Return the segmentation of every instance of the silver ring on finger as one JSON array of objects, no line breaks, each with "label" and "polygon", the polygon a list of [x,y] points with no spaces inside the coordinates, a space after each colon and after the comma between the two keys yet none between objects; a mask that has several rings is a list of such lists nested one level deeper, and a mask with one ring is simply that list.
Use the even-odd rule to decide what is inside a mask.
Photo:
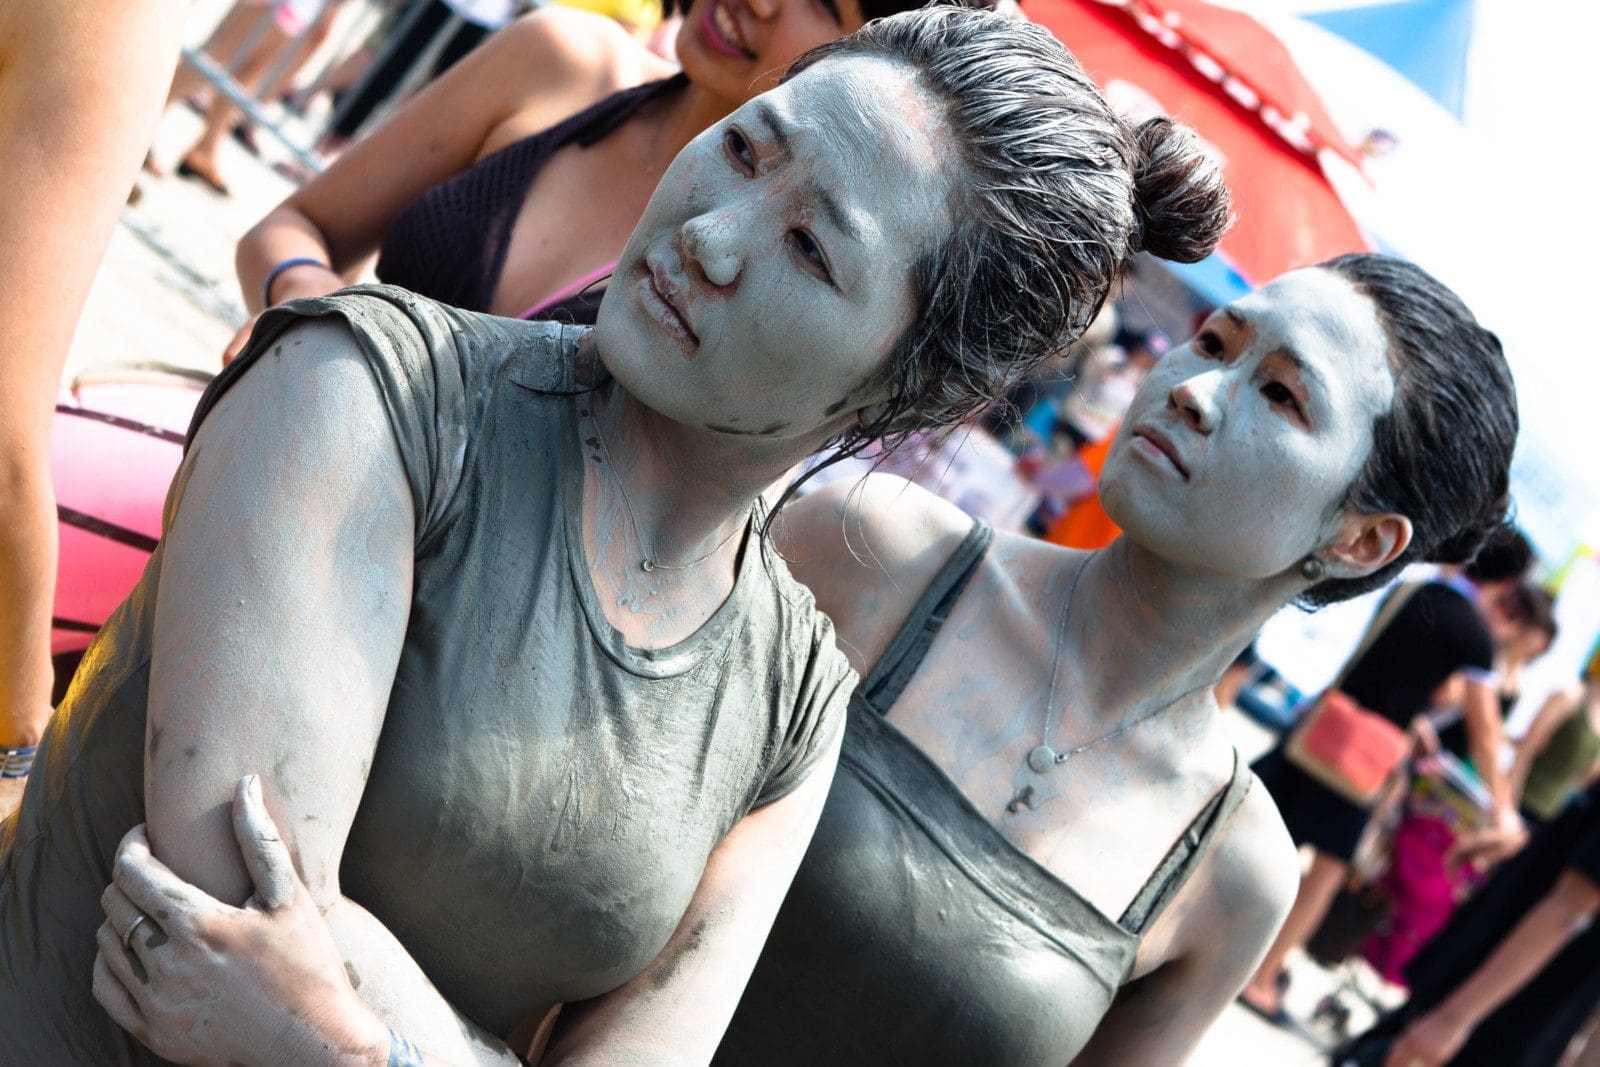
[{"label": "silver ring on finger", "polygon": [[125,950],[131,952],[131,947],[133,938],[141,925],[147,921],[149,917],[145,913],[140,913],[134,920],[122,938],[122,943]]}]

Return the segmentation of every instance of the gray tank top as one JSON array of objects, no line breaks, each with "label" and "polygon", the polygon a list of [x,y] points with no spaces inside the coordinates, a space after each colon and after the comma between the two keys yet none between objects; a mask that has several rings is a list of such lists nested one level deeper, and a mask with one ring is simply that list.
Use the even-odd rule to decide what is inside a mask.
[{"label": "gray tank top", "polygon": [[[586,402],[573,381],[573,349],[583,330],[461,312],[391,287],[369,286],[267,312],[248,351],[220,375],[201,403],[195,425],[296,319],[334,315],[349,325],[386,404],[416,505],[414,599],[385,721],[340,871],[344,891],[392,930],[444,996],[489,1032],[505,1033],[536,1006],[597,996],[636,975],[666,944],[697,886],[709,854],[743,815],[790,792],[806,778],[841,725],[854,676],[810,597],[761,538],[748,534],[730,598],[693,637],[661,651],[630,648],[602,614],[581,548],[582,455],[574,415]],[[153,606],[164,559],[159,547],[137,589],[106,624],[48,732],[19,812],[0,827],[0,1061],[32,1064],[150,1062],[111,1022],[89,995],[100,897],[119,838],[143,818],[142,775]],[[181,509],[181,485],[168,506]]]},{"label": "gray tank top", "polygon": [[895,639],[852,698],[841,763],[818,828],[715,1060],[728,1065],[842,1064],[1065,1065],[1083,1048],[1132,969],[1142,933],[1188,879],[1244,797],[1252,776],[1236,754],[1233,778],[1201,811],[1119,919],[1110,919],[1007,840],[928,757],[884,718],[919,664],[989,546],[991,531],[979,522],[923,596]]}]

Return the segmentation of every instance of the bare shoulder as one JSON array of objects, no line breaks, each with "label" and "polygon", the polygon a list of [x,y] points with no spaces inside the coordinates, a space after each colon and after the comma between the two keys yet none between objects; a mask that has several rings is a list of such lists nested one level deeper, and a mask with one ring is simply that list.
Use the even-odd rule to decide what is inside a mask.
[{"label": "bare shoulder", "polygon": [[858,481],[837,482],[819,489],[787,507],[777,527],[778,542],[796,578],[810,588],[820,609],[831,618],[842,644],[858,672],[870,668],[915,603],[971,530],[973,519],[957,507],[897,476],[874,474]]},{"label": "bare shoulder", "polygon": [[1270,795],[1258,780],[1253,780],[1238,810],[1215,847],[1204,881],[1204,900],[1197,909],[1192,940],[1202,939],[1208,923],[1226,921],[1240,936],[1257,938],[1263,950],[1281,925],[1298,892],[1300,869],[1297,850]]},{"label": "bare shoulder", "polygon": [[490,39],[499,55],[537,79],[542,86],[566,84],[578,95],[601,96],[651,79],[669,76],[678,68],[649,51],[613,20],[594,13],[550,4],[520,18]]}]

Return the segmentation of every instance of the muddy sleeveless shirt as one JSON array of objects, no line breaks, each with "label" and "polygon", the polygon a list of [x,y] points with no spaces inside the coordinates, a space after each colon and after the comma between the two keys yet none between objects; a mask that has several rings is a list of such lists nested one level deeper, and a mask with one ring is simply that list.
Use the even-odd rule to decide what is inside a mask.
[{"label": "muddy sleeveless shirt", "polygon": [[906,1064],[1064,1067],[1082,1050],[1133,967],[1141,933],[1171,900],[1215,842],[1244,796],[1252,777],[1236,754],[1233,778],[1201,811],[1121,917],[1113,921],[1015,846],[975,808],[936,764],[883,717],[917,668],[987,548],[991,531],[979,522],[918,603],[896,638],[853,696],[841,759],[820,824],[714,1062],[726,1065]]},{"label": "muddy sleeveless shirt", "polygon": [[[331,316],[346,323],[387,409],[416,507],[412,608],[383,726],[341,868],[343,892],[386,924],[449,1002],[490,1032],[505,1033],[533,1007],[603,994],[641,971],[666,943],[695,891],[709,854],[743,815],[794,790],[823,755],[842,722],[854,677],[811,598],[755,533],[747,534],[732,594],[700,630],[676,646],[650,652],[628,646],[602,613],[582,550],[582,473],[571,365],[580,329],[464,313],[389,287],[365,287],[268,311],[245,354],[223,372],[202,400],[195,422],[299,319]],[[120,837],[143,818],[143,758],[153,616],[164,560],[158,547],[140,584],[104,627],[48,731],[19,811],[0,826],[0,1062],[37,1064],[153,1062],[108,1019],[89,992],[102,893]],[[167,507],[182,509],[181,482]]]}]

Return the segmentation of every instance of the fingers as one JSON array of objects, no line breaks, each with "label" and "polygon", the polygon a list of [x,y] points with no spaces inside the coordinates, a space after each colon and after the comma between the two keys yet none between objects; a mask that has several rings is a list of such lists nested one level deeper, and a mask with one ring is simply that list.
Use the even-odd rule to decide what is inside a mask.
[{"label": "fingers", "polygon": [[[107,918],[106,926],[116,938],[119,945],[134,953],[144,965],[149,965],[142,953],[167,942],[168,936],[164,928],[156,918],[135,906],[114,882],[103,893],[101,899],[102,908]],[[164,909],[163,913],[170,917],[171,912]]]},{"label": "fingers", "polygon": [[163,928],[170,934],[178,917],[200,910],[207,906],[222,907],[221,903],[176,875],[151,853],[144,828],[142,824],[130,830],[119,846],[113,869],[113,882],[137,910],[159,919]]},{"label": "fingers", "polygon": [[294,901],[298,878],[291,856],[267,807],[259,775],[249,775],[238,782],[233,803],[233,826],[245,865],[255,886],[255,896],[259,904],[269,911],[285,908]]},{"label": "fingers", "polygon": [[1493,865],[1517,851],[1522,843],[1521,835],[1509,835],[1499,830],[1486,830],[1469,834],[1458,841],[1446,854],[1446,864],[1470,863],[1486,865]]},{"label": "fingers", "polygon": [[121,1027],[144,1042],[147,1022],[137,1003],[133,991],[147,982],[147,977],[137,972],[133,960],[123,948],[115,931],[107,923],[101,925],[96,934],[98,950],[93,970],[92,991],[95,998]]}]

